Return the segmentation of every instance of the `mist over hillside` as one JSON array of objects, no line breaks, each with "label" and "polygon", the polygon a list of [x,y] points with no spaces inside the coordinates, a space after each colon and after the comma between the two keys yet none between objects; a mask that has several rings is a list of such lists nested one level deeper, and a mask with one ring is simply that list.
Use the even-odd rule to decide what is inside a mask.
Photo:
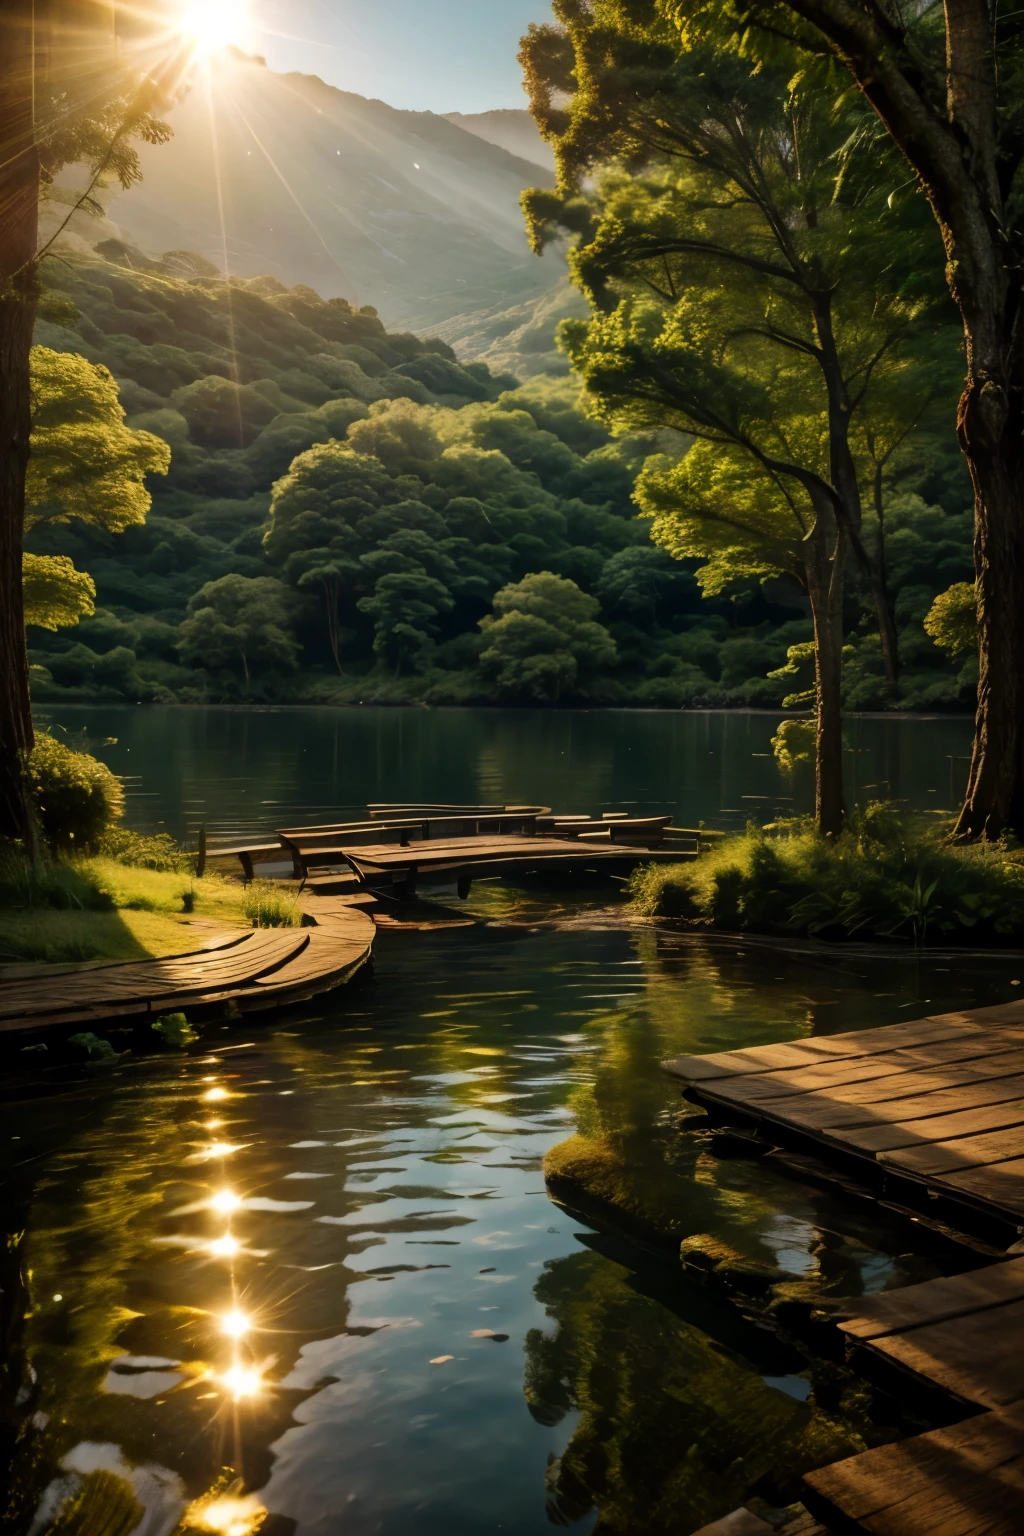
[{"label": "mist over hillside", "polygon": [[448,121],[517,156],[542,167],[553,174],[554,170],[554,157],[551,148],[541,136],[531,115],[526,109],[498,109],[485,112],[468,114],[453,112],[444,114]]},{"label": "mist over hillside", "polygon": [[[108,202],[109,217],[127,239],[149,252],[187,247],[240,277],[273,274],[286,284],[307,283],[323,294],[375,306],[388,325],[425,329],[458,315],[522,304],[548,291],[565,269],[557,252],[538,260],[528,249],[518,199],[523,188],[553,180],[543,167],[436,113],[402,111],[330,86],[314,76],[276,74],[259,61],[238,55],[219,64],[209,91],[199,84],[167,114],[175,137],[160,147],[141,146],[143,182]],[[516,130],[526,148],[530,140],[521,122]],[[76,232],[89,237],[77,218]]]}]

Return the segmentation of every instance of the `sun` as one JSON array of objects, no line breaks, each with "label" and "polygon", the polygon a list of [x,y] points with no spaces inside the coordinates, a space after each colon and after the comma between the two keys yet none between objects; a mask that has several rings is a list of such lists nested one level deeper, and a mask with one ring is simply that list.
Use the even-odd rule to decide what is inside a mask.
[{"label": "sun", "polygon": [[208,57],[232,45],[243,46],[249,30],[250,20],[247,0],[184,0],[179,23],[181,32],[190,40],[196,52]]}]

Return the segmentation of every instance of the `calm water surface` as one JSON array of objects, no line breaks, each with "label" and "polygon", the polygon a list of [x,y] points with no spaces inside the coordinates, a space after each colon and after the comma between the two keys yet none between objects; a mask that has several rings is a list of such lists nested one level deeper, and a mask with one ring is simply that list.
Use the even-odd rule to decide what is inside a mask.
[{"label": "calm water surface", "polygon": [[[791,780],[780,772],[770,750],[779,715],[718,712],[366,709],[226,710],[187,708],[51,706],[45,718],[72,736],[84,732],[93,748],[127,781],[131,820],[193,837],[200,824],[232,836],[295,823],[296,818],[363,814],[367,801],[400,801],[415,796],[444,803],[543,803],[565,812],[610,809],[671,810],[687,825],[741,827],[749,820],[809,810],[814,802],[809,771]],[[966,718],[902,719],[886,717],[849,720],[845,726],[848,794],[851,800],[904,799],[919,809],[953,809],[966,782],[972,727]]]},{"label": "calm water surface", "polygon": [[[25,1226],[30,1311],[22,1342],[33,1379],[24,1411],[35,1415],[15,1454],[13,1530],[42,1534],[68,1499],[86,1499],[64,1536],[111,1530],[170,1536],[188,1507],[188,1529],[271,1536],[465,1536],[500,1531],[529,1536],[559,1526],[617,1536],[682,1536],[751,1497],[784,1500],[799,1470],[857,1448],[858,1415],[837,1402],[814,1363],[685,1278],[667,1257],[559,1207],[544,1192],[543,1153],[574,1132],[615,1158],[685,1234],[710,1233],[745,1255],[850,1294],[937,1274],[941,1258],[908,1248],[907,1233],[763,1164],[722,1158],[706,1131],[679,1126],[679,1093],[657,1068],[663,1056],[829,1032],[1013,997],[1018,961],[796,956],[630,923],[609,895],[524,894],[484,885],[469,904],[472,927],[378,938],[376,978],[302,1012],[205,1036],[204,1051],[140,1059],[38,1097],[16,1088],[4,1116],[8,1225]],[[794,795],[760,756],[775,723],[767,717],[429,715],[92,711],[63,715],[133,760],[135,822],[247,827],[267,821],[260,794],[289,816],[408,795],[535,800],[572,807],[674,802],[687,817],[745,816],[743,794]],[[947,803],[949,764],[967,749],[962,722],[861,722],[851,769],[920,804]],[[118,1499],[122,1524],[99,1522]]]}]

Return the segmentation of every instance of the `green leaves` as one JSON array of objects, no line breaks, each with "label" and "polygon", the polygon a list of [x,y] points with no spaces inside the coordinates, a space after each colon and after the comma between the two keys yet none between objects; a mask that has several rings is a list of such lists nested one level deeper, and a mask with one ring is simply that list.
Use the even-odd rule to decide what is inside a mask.
[{"label": "green leaves", "polygon": [[36,347],[32,348],[32,440],[26,483],[27,529],[42,521],[63,522],[73,518],[113,534],[144,521],[152,501],[144,477],[168,472],[171,456],[167,443],[150,433],[127,428],[115,381],[106,368],[91,363],[76,354]]}]

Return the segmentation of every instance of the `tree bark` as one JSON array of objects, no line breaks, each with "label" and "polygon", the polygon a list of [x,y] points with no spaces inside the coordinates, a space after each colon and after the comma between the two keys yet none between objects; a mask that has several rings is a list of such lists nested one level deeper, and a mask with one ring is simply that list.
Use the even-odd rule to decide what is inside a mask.
[{"label": "tree bark", "polygon": [[994,390],[970,380],[961,402],[959,433],[974,483],[976,508],[975,561],[979,595],[979,683],[974,742],[966,796],[955,831],[960,838],[996,838],[1004,828],[1024,829],[1024,450],[1024,423],[1019,390]]},{"label": "tree bark", "polygon": [[815,326],[828,403],[830,467],[830,477],[838,499],[840,515],[854,556],[869,587],[878,624],[886,683],[894,690],[898,680],[898,639],[878,558],[873,558],[862,538],[863,512],[859,476],[849,440],[850,425],[853,411],[846,379],[835,340],[831,311],[831,293],[816,298],[814,304]]},{"label": "tree bark", "polygon": [[39,163],[33,123],[34,36],[31,4],[24,0],[5,11],[0,68],[0,836],[21,840],[31,849],[33,829],[25,782],[26,759],[33,743],[22,589],[22,555],[26,473],[31,425],[30,354],[37,299],[35,260],[38,233]]},{"label": "tree bark", "polygon": [[338,611],[339,592],[337,580],[328,578],[323,583],[330,648],[337,672],[342,673],[339,632]]},{"label": "tree bark", "polygon": [[845,812],[841,696],[844,573],[847,539],[845,529],[834,520],[830,510],[819,508],[814,529],[808,536],[806,570],[808,592],[814,628],[815,654],[815,682],[817,717],[815,763],[815,818],[819,833],[832,839],[841,833]]}]

